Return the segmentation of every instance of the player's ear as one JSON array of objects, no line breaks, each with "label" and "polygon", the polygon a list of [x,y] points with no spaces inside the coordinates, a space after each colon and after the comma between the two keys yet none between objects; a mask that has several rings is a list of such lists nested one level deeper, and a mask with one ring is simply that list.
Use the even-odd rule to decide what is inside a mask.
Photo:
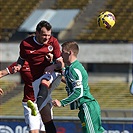
[{"label": "player's ear", "polygon": [[71,49],[69,52],[69,56],[70,55],[74,53]]},{"label": "player's ear", "polygon": [[67,53],[69,53],[70,56],[72,52],[71,50]]}]

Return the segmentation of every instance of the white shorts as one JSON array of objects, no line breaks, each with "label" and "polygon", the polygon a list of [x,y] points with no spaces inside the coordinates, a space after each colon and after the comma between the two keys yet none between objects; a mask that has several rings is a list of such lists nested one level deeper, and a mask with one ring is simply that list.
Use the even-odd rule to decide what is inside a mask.
[{"label": "white shorts", "polygon": [[[41,118],[41,116],[39,112],[39,110],[36,116],[31,115],[31,110],[28,106],[27,108],[27,102],[22,102],[22,104],[24,108],[24,112],[25,122],[27,126],[27,130],[29,131],[34,130],[45,131],[45,128]],[[36,103],[35,105],[37,106]]]},{"label": "white shorts", "polygon": [[62,78],[61,73],[55,72],[51,73],[53,74],[46,73],[48,74],[45,74],[38,79],[33,82],[32,84],[34,91],[35,100],[37,100],[37,96],[39,91],[39,87],[42,79],[46,79],[50,81],[50,83],[52,83],[51,87],[48,89],[48,95],[44,102],[42,104],[39,110],[41,110],[45,105],[46,107],[46,104],[51,102],[52,100],[51,96],[51,92],[59,85],[61,81],[61,76]]}]

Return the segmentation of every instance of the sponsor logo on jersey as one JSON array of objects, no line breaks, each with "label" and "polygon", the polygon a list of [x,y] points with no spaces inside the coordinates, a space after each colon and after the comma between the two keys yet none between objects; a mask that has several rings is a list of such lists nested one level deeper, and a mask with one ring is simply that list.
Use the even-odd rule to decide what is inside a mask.
[{"label": "sponsor logo on jersey", "polygon": [[28,66],[27,68],[26,66],[26,70],[29,70]]},{"label": "sponsor logo on jersey", "polygon": [[33,53],[37,50],[31,50],[30,53]]}]

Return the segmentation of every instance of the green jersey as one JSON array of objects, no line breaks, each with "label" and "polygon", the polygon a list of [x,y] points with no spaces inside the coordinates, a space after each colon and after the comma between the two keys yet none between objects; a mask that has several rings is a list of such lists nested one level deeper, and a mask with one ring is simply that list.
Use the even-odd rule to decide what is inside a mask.
[{"label": "green jersey", "polygon": [[76,102],[78,107],[84,103],[86,103],[86,102],[94,100],[94,97],[91,95],[90,90],[88,83],[88,75],[85,69],[82,65],[78,60],[77,60],[73,62],[70,66],[66,67],[64,75],[66,80],[67,90],[69,94],[70,95],[66,98],[62,100],[61,101],[62,106],[65,106],[74,102]]}]

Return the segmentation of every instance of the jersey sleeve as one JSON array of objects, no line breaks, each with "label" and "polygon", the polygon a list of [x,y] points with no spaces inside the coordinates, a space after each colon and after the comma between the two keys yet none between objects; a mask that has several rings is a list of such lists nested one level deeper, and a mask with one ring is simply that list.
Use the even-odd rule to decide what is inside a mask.
[{"label": "jersey sleeve", "polygon": [[25,44],[24,39],[20,44],[20,49],[19,54],[21,59],[24,60],[26,59],[26,53],[25,55],[26,51],[25,53],[24,42]]},{"label": "jersey sleeve", "polygon": [[13,74],[13,69],[12,68],[18,63],[15,62],[6,68],[9,74]]},{"label": "jersey sleeve", "polygon": [[73,102],[77,100],[81,97],[83,96],[83,89],[82,80],[82,76],[81,72],[77,69],[73,69],[73,71],[71,71],[73,79],[72,77],[71,81],[72,87],[72,91],[70,95],[66,98],[60,101],[62,106],[65,106],[72,103]]}]

